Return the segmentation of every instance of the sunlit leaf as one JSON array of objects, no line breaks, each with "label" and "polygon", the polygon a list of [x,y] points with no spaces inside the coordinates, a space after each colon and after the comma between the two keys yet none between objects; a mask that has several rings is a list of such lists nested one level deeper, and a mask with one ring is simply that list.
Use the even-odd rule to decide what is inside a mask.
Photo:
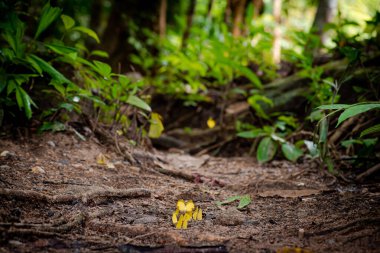
[{"label": "sunlit leaf", "polygon": [[50,6],[50,2],[49,2],[43,7],[41,16],[39,22],[37,30],[35,35],[34,38],[37,39],[44,30],[47,29],[50,24],[60,15],[61,11],[62,10],[57,7],[52,7]]},{"label": "sunlit leaf", "polygon": [[293,162],[297,161],[303,154],[302,150],[301,150],[293,145],[293,144],[286,142],[282,144],[281,147],[283,153],[287,159]]},{"label": "sunlit leaf", "polygon": [[91,52],[92,57],[93,56],[97,56],[105,58],[108,58],[109,56],[109,54],[107,52],[99,50],[95,50]]},{"label": "sunlit leaf", "polygon": [[347,119],[357,115],[373,109],[379,109],[380,107],[380,103],[373,103],[369,104],[361,104],[352,106],[348,108],[339,116],[337,126]]},{"label": "sunlit leaf", "polygon": [[62,14],[61,17],[61,21],[62,19],[65,29],[67,30],[71,29],[75,24],[75,20],[69,16]]},{"label": "sunlit leaf", "polygon": [[250,195],[245,195],[241,197],[239,203],[237,207],[238,209],[242,209],[249,205],[251,202],[251,200]]},{"label": "sunlit leaf", "polygon": [[98,43],[100,43],[99,37],[97,35],[94,31],[86,27],[80,26],[76,26],[78,27],[74,27],[73,30],[79,31],[86,34],[92,38]]},{"label": "sunlit leaf", "polygon": [[331,104],[329,105],[322,105],[318,107],[317,108],[317,109],[324,110],[334,110],[345,109],[351,106],[352,105],[344,104]]},{"label": "sunlit leaf", "polygon": [[257,151],[257,159],[259,162],[260,163],[264,163],[269,161],[272,160],[276,153],[278,144],[269,137],[264,137],[260,142]]},{"label": "sunlit leaf", "polygon": [[131,105],[135,106],[141,109],[151,112],[151,107],[144,101],[136,96],[132,95],[130,95],[127,100],[126,102]]},{"label": "sunlit leaf", "polygon": [[240,132],[236,135],[243,138],[255,138],[260,137],[266,135],[266,133],[261,129],[255,129],[251,130],[242,132]]},{"label": "sunlit leaf", "polygon": [[162,121],[162,116],[157,113],[152,113],[151,116],[149,130],[148,136],[151,138],[159,138],[161,135],[164,129],[164,127]]}]

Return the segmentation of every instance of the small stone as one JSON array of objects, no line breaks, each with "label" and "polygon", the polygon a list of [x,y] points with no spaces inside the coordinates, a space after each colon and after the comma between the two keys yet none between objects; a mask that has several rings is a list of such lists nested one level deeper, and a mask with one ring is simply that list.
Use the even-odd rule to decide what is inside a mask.
[{"label": "small stone", "polygon": [[154,216],[150,216],[146,215],[148,216],[144,216],[135,220],[134,220],[133,224],[149,224],[156,223],[158,222],[158,218]]},{"label": "small stone", "polygon": [[48,141],[47,143],[50,147],[55,148],[56,146],[56,144],[52,141]]},{"label": "small stone", "polygon": [[3,157],[10,157],[15,156],[15,153],[11,152],[7,150],[6,150],[2,152],[1,152],[0,156]]},{"label": "small stone", "polygon": [[32,167],[31,170],[34,174],[44,174],[45,172],[45,170],[40,166],[34,166],[36,167]]},{"label": "small stone", "polygon": [[302,228],[300,228],[298,232],[298,236],[299,240],[303,240],[304,238],[305,230]]},{"label": "small stone", "polygon": [[11,245],[15,246],[19,246],[23,245],[23,243],[19,241],[15,240],[10,240],[7,242]]},{"label": "small stone", "polygon": [[75,163],[77,164],[72,164],[72,167],[76,169],[86,170],[84,169],[86,169],[84,165],[79,163]]},{"label": "small stone", "polygon": [[12,168],[10,166],[6,165],[1,165],[0,168],[2,170],[9,170]]}]

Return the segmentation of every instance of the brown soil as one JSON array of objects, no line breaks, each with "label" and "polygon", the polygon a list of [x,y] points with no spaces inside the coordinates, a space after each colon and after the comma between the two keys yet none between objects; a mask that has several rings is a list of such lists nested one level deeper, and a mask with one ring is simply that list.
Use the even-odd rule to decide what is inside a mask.
[{"label": "brown soil", "polygon": [[[378,183],[364,183],[359,185],[340,181],[320,169],[316,164],[308,160],[301,164],[292,164],[285,161],[276,161],[264,166],[259,165],[251,158],[216,158],[205,155],[198,157],[177,153],[148,152],[135,148],[123,149],[123,144],[115,153],[114,148],[101,145],[94,139],[80,142],[75,135],[47,134],[33,138],[27,142],[19,142],[4,140],[0,142],[0,245],[0,252],[289,252],[380,252],[380,188]],[[194,200],[195,205],[203,209],[203,221],[190,221],[188,230],[177,230],[170,220],[178,199]],[[221,207],[214,203],[235,195],[249,194],[253,202],[245,208],[238,210],[236,202]],[[97,164],[98,154],[104,154],[110,165]]]}]

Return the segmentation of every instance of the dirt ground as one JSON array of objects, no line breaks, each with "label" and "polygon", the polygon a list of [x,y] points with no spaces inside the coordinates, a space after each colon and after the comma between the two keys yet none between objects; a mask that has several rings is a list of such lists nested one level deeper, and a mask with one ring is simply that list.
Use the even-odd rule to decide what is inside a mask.
[{"label": "dirt ground", "polygon": [[[227,158],[217,158],[206,155],[196,157],[176,152],[148,152],[119,143],[118,152],[112,147],[103,146],[93,138],[83,142],[74,135],[60,133],[37,136],[27,141],[0,140],[0,252],[288,252],[380,252],[380,186],[375,181],[359,184],[343,182],[324,172],[313,161],[307,160],[295,165],[285,161],[277,161],[261,166],[254,159],[245,157]],[[172,215],[178,199],[193,200],[195,205],[203,209],[203,221],[190,221],[188,229],[179,231],[172,223]],[[237,202],[221,206],[216,205],[216,201],[222,201],[230,196],[249,194],[253,202],[241,210],[237,209]]]}]

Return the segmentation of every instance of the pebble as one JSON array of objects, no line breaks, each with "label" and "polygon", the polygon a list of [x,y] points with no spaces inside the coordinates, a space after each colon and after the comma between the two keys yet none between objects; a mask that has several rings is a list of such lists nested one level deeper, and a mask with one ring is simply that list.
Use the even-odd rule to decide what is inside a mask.
[{"label": "pebble", "polygon": [[10,166],[6,165],[1,165],[0,168],[2,170],[9,170],[12,168]]},{"label": "pebble", "polygon": [[77,164],[72,164],[72,167],[76,169],[86,170],[84,169],[86,169],[84,165],[79,163],[75,163]]},{"label": "pebble", "polygon": [[56,144],[52,141],[48,141],[47,143],[50,147],[55,148],[56,146]]},{"label": "pebble", "polygon": [[35,174],[44,174],[45,172],[45,170],[40,166],[35,166],[31,168],[31,171]]},{"label": "pebble", "polygon": [[11,152],[7,150],[3,150],[5,151],[1,152],[0,156],[3,157],[10,157],[15,156],[15,153]]},{"label": "pebble", "polygon": [[149,224],[156,223],[158,222],[158,218],[154,216],[144,216],[140,218],[139,218],[135,220],[134,220],[133,224]]}]

